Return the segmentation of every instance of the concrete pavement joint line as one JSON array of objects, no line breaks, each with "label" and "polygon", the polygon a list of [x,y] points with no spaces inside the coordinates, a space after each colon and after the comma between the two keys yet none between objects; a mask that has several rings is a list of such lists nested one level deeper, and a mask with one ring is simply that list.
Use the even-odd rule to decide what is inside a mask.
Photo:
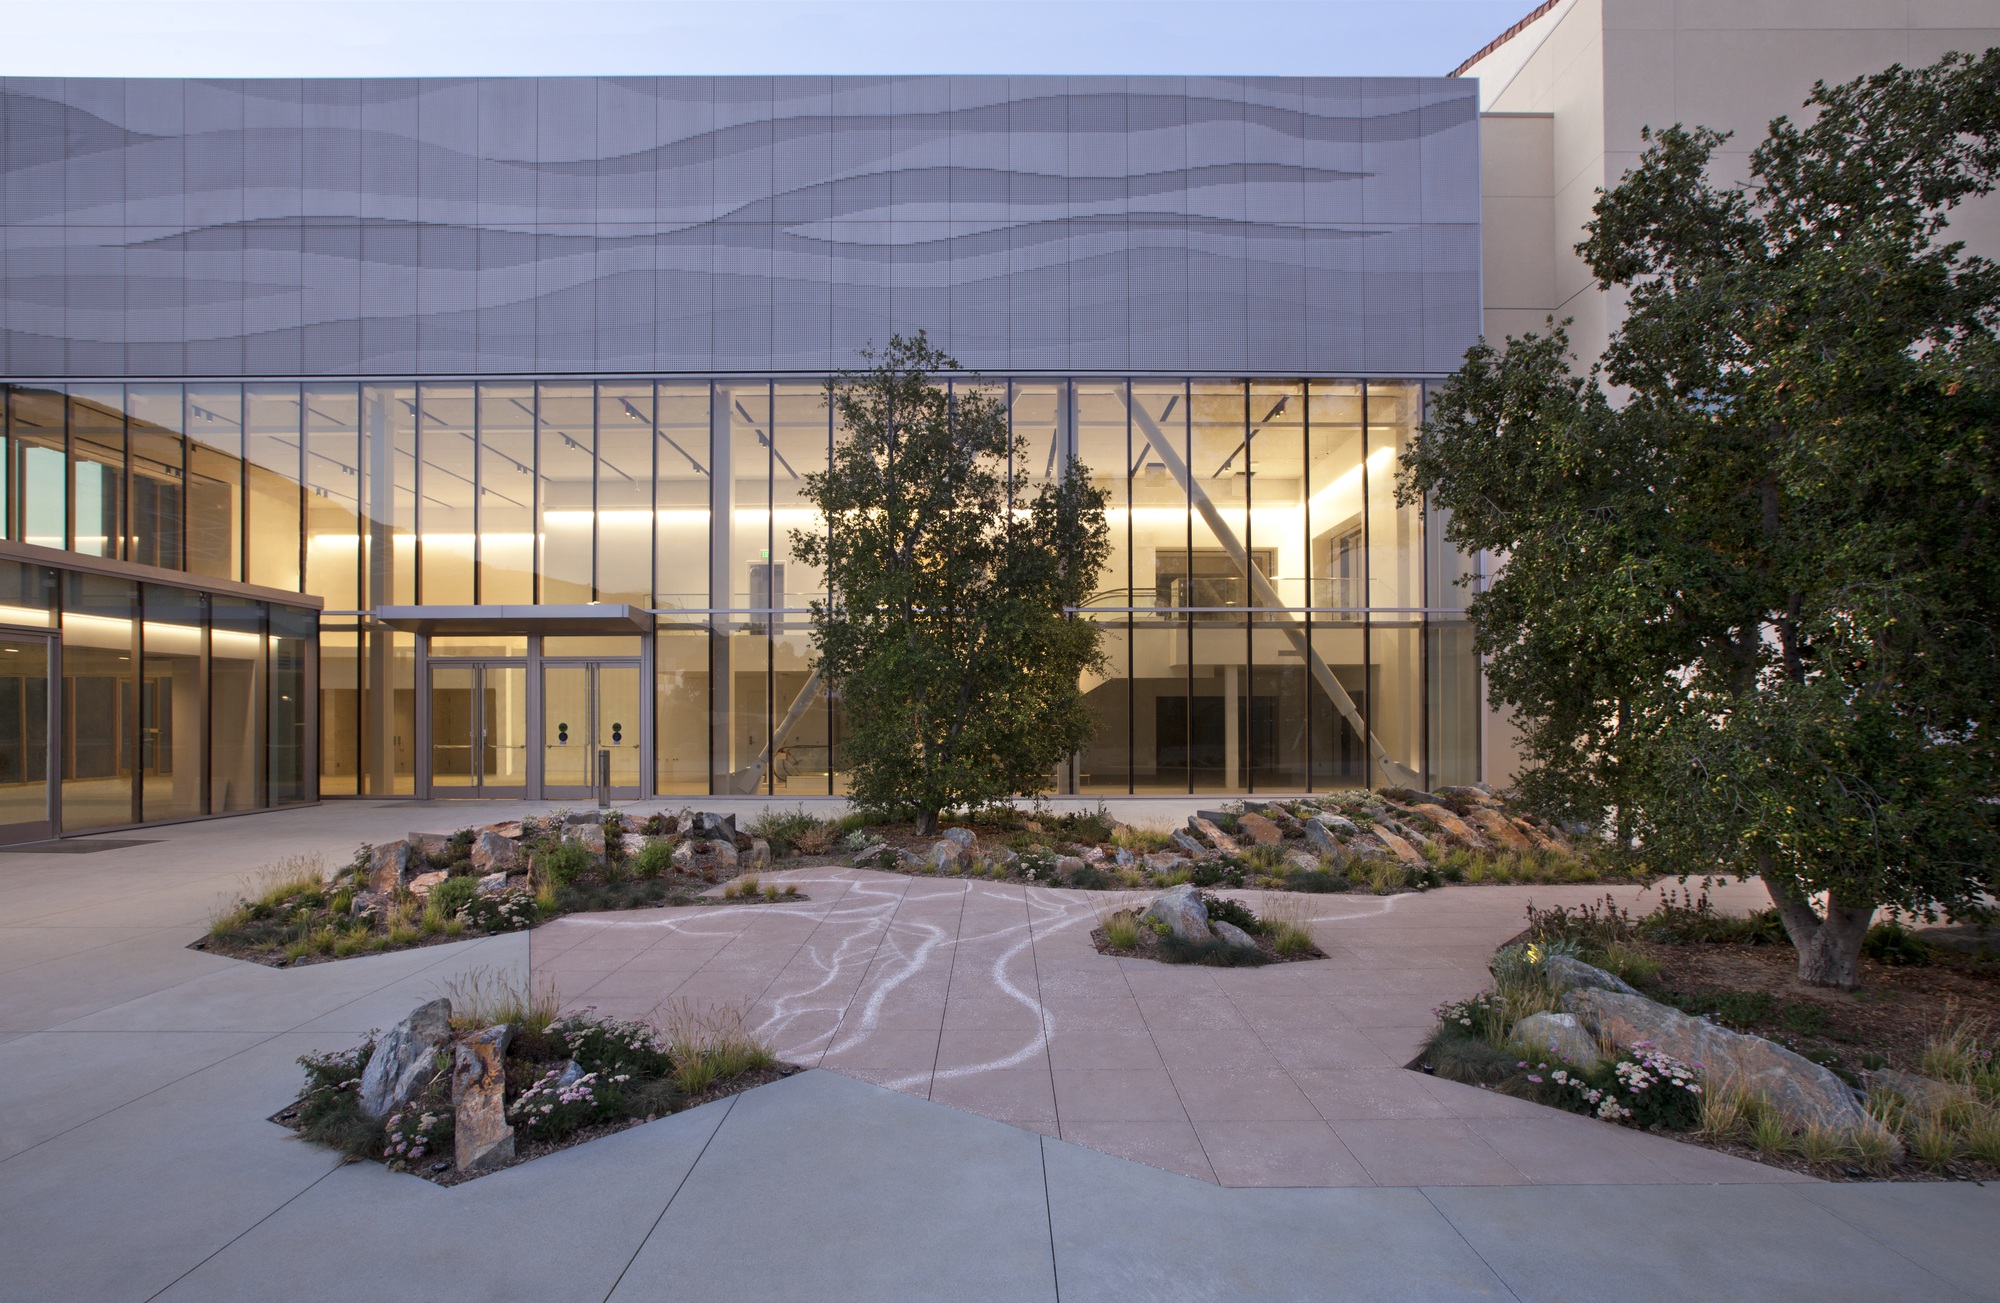
[{"label": "concrete pavement joint line", "polygon": [[1825,1213],[1907,1263],[1914,1269],[1930,1276],[1946,1289],[1962,1295],[1963,1291],[1899,1249],[1876,1236],[1873,1232],[1850,1219],[1834,1208],[1815,1200],[1807,1199],[1794,1185],[1780,1185],[1787,1197],[1798,1200],[1814,1210]]},{"label": "concrete pavement joint line", "polygon": [[1487,1269],[1496,1283],[1519,1303],[1525,1303],[1521,1296],[1452,1219],[1434,1200],[1428,1187],[1418,1186],[1417,1190],[1452,1233]]},{"label": "concrete pavement joint line", "polygon": [[1208,1168],[1210,1183],[1221,1186],[1220,1176],[1199,1129],[1195,1127],[1178,1082],[1166,1067],[1164,1056],[1159,1054],[1158,1043],[1148,1020],[1144,1004],[1139,1001],[1138,991],[1131,985],[1130,970],[1125,963],[1119,962],[1120,976],[1136,1008],[1140,1025],[1161,1061],[1161,1073],[1165,1075],[1174,1094],[1178,1105],[1182,1108],[1183,1116]]},{"label": "concrete pavement joint line", "polygon": [[1044,1204],[1049,1232],[1051,1280],[1055,1303],[1060,1303],[1061,1293],[1059,1264],[1057,1259],[1053,1221],[1052,1199],[1049,1187],[1047,1156],[1047,1146],[1048,1136],[1038,1136],[1038,1153],[1040,1157],[1044,1191]]},{"label": "concrete pavement joint line", "polygon": [[704,1157],[708,1148],[729,1118],[742,1093],[729,1096],[723,1113],[698,1152],[695,1160],[688,1167],[646,1233],[640,1240],[605,1296],[604,1303],[609,1303],[646,1244],[658,1229],[666,1214]]},{"label": "concrete pavement joint line", "polygon": [[297,1200],[305,1195],[346,1163],[338,1162],[224,1242],[199,1261],[192,1265],[147,1297],[147,1303],[162,1296],[180,1282],[220,1255]]},{"label": "concrete pavement joint line", "polygon": [[[446,962],[441,958],[411,973],[387,981],[337,1006],[314,1014],[295,1024],[264,1035],[254,1042],[147,1090],[45,1137],[13,1153],[0,1156],[0,1164],[12,1161],[62,1137],[180,1084],[195,1076],[258,1050],[279,1038],[300,1034],[307,1023],[313,1022],[387,989],[403,981],[412,979]],[[130,1030],[66,1030],[73,1019],[35,1034],[126,1036],[140,1034],[200,1035],[229,1034],[211,1029],[186,1029],[176,1032],[137,1032]],[[168,990],[177,989],[178,984],[119,1004],[131,1003]],[[467,944],[467,955],[474,948],[495,938],[483,938]],[[442,950],[455,948],[458,943],[435,948]],[[118,1007],[115,1003],[99,1013]]]}]

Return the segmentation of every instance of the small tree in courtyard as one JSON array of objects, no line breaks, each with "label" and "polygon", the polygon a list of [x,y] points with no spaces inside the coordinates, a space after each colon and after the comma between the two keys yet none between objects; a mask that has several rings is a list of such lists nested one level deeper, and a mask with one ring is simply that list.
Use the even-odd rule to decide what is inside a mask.
[{"label": "small tree in courtyard", "polygon": [[949,385],[937,377],[960,368],[921,333],[863,354],[871,365],[829,381],[829,397],[842,431],[828,471],[807,476],[805,493],[830,523],[826,534],[794,531],[791,545],[801,561],[824,568],[828,597],[811,608],[820,670],[845,707],[844,753],[857,803],[914,817],[921,833],[935,833],[941,811],[1048,788],[1056,765],[1086,742],[1092,725],[1078,677],[1100,663],[1097,627],[1064,614],[1087,599],[1110,552],[1104,493],[1073,460],[1025,501],[1009,473],[1026,463],[1024,442],[1012,434],[1005,405],[976,381]]},{"label": "small tree in courtyard", "polygon": [[1876,908],[1976,909],[2000,882],[2000,611],[2000,268],[1944,239],[1947,215],[1964,200],[1991,192],[2000,169],[2000,49],[1814,90],[1807,126],[1778,119],[1751,157],[1748,185],[1716,186],[1708,171],[1721,135],[1678,127],[1656,134],[1637,168],[1601,199],[1580,250],[1603,288],[1629,290],[1630,312],[1588,377],[1572,375],[1562,330],[1471,350],[1409,458],[1402,491],[1450,509],[1453,542],[1506,554],[1505,569],[1471,608],[1495,697],[1514,706],[1527,742],[1523,793],[1548,809],[1596,816],[1608,810],[1662,867],[1759,874],[1796,948],[1803,982],[1847,988],[1858,984],[1861,943]]}]

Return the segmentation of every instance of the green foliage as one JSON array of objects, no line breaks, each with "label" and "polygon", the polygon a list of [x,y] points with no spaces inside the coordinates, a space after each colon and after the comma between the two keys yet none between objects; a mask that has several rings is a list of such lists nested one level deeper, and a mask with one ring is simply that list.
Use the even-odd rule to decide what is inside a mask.
[{"label": "green foliage", "polygon": [[1748,185],[1715,185],[1707,173],[1722,136],[1704,129],[1659,131],[1634,170],[1601,199],[1580,249],[1602,288],[1628,291],[1630,310],[1597,367],[1575,376],[1562,329],[1475,348],[1433,402],[1433,419],[1409,453],[1401,492],[1451,512],[1447,535],[1459,548],[1507,554],[1508,564],[1470,604],[1493,695],[1513,707],[1526,741],[1521,793],[1545,812],[1594,818],[1616,809],[1619,834],[1668,871],[1759,873],[1772,891],[1808,982],[1852,986],[1868,915],[1878,905],[1957,909],[2000,887],[2000,809],[1988,799],[2000,777],[2000,661],[1991,648],[2000,588],[2000,513],[1992,510],[2000,447],[1990,436],[2000,407],[2000,269],[1943,238],[1953,208],[1992,189],[2000,166],[2000,49],[1814,89],[1804,125],[1781,118],[1751,155]]},{"label": "green foliage", "polygon": [[663,840],[651,839],[644,844],[634,858],[632,866],[634,874],[642,878],[658,878],[672,872],[672,844]]},{"label": "green foliage", "polygon": [[1230,944],[1218,939],[1192,941],[1170,932],[1160,936],[1156,956],[1160,962],[1172,964],[1192,964],[1216,967],[1237,967],[1260,966],[1269,961],[1260,950]]},{"label": "green foliage", "polygon": [[788,812],[767,808],[748,825],[747,830],[752,836],[762,838],[768,842],[774,855],[784,855],[800,844],[802,838],[811,838],[825,827],[823,821],[800,806]]},{"label": "green foliage", "polygon": [[558,888],[566,886],[593,872],[597,866],[595,860],[580,843],[566,841],[555,844],[540,852],[538,856],[539,867],[549,882]]},{"label": "green foliage", "polygon": [[1211,922],[1218,921],[1227,922],[1254,936],[1263,934],[1266,926],[1246,904],[1231,898],[1215,896],[1202,891],[1198,896]]},{"label": "green foliage", "polygon": [[458,915],[477,896],[477,880],[469,877],[451,877],[434,885],[426,898],[426,913],[434,912],[442,919]]},{"label": "green foliage", "polygon": [[302,1136],[354,1157],[375,1157],[381,1152],[383,1129],[380,1121],[368,1118],[359,1107],[360,1080],[375,1047],[373,1037],[351,1050],[301,1056],[297,1061],[305,1072],[305,1088],[295,1107]]},{"label": "green foliage", "polygon": [[1884,964],[1894,966],[1911,966],[1928,964],[1931,958],[1931,946],[1899,921],[1891,919],[1873,925],[1865,936],[1862,946],[1863,955]]},{"label": "green foliage", "polygon": [[838,376],[827,388],[842,434],[828,471],[807,475],[803,495],[827,519],[827,529],[793,531],[790,543],[801,564],[823,569],[830,597],[812,604],[819,669],[844,703],[848,727],[842,742],[857,803],[914,815],[922,833],[934,833],[939,812],[1048,787],[1056,762],[1083,746],[1093,725],[1078,677],[1101,663],[1098,626],[1063,614],[1088,599],[1109,553],[1104,494],[1080,462],[1066,462],[1028,498],[1008,467],[1029,461],[1026,440],[1012,432],[1002,397],[975,379],[947,385],[937,377],[960,368],[921,334],[864,354],[871,368]]}]

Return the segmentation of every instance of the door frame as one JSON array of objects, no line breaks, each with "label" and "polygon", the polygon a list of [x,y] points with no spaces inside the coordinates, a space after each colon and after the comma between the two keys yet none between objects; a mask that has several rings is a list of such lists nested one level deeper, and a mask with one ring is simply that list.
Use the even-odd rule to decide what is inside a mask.
[{"label": "door frame", "polygon": [[[637,672],[639,693],[636,744],[639,756],[639,773],[636,785],[610,789],[609,798],[614,801],[642,799],[648,794],[647,772],[651,755],[649,697],[645,658],[634,656],[560,656],[537,658],[538,690],[541,677],[551,668],[582,668],[586,670],[591,700],[586,716],[591,734],[589,752],[597,751],[595,732],[598,720],[601,673],[604,668],[630,668]],[[547,747],[543,745],[536,750],[531,777],[543,799],[593,800],[597,797],[594,783],[579,787],[549,784],[542,761]],[[533,698],[539,708],[542,694],[538,691]],[[594,753],[588,763],[595,767]],[[543,722],[538,715],[536,723],[540,727]]]},{"label": "door frame", "polygon": [[[420,631],[415,635],[416,669],[417,799],[579,800],[568,787],[549,791],[543,777],[542,636],[537,633],[527,635],[525,661],[519,657],[431,657],[429,635]],[[528,765],[527,786],[499,795],[484,795],[482,789],[435,788],[431,768],[431,664],[525,664],[528,680],[526,690]],[[639,634],[637,656],[563,656],[547,658],[558,664],[601,663],[628,665],[636,661],[639,674],[638,728],[639,771],[636,797],[628,786],[613,801],[645,800],[655,795],[655,760],[654,729],[655,703],[654,665],[655,637],[650,634]]]},{"label": "door frame", "polygon": [[[484,674],[494,670],[518,670],[527,675],[527,660],[521,657],[426,658],[423,665],[423,683],[418,706],[421,715],[417,732],[423,795],[426,799],[521,799],[533,789],[531,769],[522,783],[489,790],[481,763],[473,763],[473,782],[465,786],[438,786],[433,766],[432,708],[434,703],[433,674],[440,669],[466,669],[474,674],[472,706],[475,731],[485,724]],[[474,742],[475,755],[484,755],[483,739]],[[523,710],[531,709],[535,703],[530,689]],[[532,755],[524,755],[524,762],[533,765]],[[530,749],[524,740],[524,752]]]}]

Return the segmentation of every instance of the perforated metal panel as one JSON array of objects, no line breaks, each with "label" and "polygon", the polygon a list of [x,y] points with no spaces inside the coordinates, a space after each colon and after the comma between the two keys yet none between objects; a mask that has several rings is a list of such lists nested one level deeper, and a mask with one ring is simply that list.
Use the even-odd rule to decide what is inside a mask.
[{"label": "perforated metal panel", "polygon": [[916,77],[146,81],[10,78],[0,84],[0,369],[13,376],[446,374],[729,371],[814,373],[853,363],[860,347],[919,329],[980,371],[1242,374],[1421,374],[1449,370],[1479,330],[1478,156],[1475,88],[1454,79]]}]

